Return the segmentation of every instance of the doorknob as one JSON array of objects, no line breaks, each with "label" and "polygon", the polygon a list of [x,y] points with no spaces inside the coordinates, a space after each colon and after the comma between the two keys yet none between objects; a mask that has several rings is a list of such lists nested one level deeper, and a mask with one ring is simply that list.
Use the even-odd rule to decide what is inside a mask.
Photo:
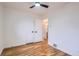
[{"label": "doorknob", "polygon": [[37,33],[37,31],[34,32]]},{"label": "doorknob", "polygon": [[33,30],[32,33],[34,32]]},{"label": "doorknob", "polygon": [[32,33],[37,33],[37,31],[32,31]]}]

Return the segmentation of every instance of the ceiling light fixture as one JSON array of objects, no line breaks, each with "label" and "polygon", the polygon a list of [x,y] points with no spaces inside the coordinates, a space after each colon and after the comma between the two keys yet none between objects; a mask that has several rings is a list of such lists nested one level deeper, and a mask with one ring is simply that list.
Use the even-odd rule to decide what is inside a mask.
[{"label": "ceiling light fixture", "polygon": [[30,8],[33,8],[38,6],[41,7],[39,6],[46,8],[50,7],[49,6],[45,4],[41,4],[40,2],[35,2],[34,5],[30,6]]},{"label": "ceiling light fixture", "polygon": [[35,5],[36,6],[40,6],[40,3],[36,2]]}]

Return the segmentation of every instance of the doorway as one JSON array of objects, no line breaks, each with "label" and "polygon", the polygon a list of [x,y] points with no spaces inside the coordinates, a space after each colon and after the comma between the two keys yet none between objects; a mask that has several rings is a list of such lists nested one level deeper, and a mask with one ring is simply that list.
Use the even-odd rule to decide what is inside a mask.
[{"label": "doorway", "polygon": [[43,20],[43,38],[46,40],[48,40],[48,19],[47,18]]}]

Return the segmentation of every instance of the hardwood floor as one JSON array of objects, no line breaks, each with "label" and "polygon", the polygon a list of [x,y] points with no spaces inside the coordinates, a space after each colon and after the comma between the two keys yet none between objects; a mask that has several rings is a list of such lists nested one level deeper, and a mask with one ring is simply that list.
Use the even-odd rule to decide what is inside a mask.
[{"label": "hardwood floor", "polygon": [[10,48],[4,49],[1,55],[4,56],[69,56],[69,55],[63,52],[56,49],[52,47],[47,44],[48,42],[49,41],[45,40],[41,42],[27,44],[20,46]]}]

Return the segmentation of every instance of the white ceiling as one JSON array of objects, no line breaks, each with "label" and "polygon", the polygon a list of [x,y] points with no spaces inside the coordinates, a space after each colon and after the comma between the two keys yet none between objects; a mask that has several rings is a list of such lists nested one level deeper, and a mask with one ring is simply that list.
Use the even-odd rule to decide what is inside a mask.
[{"label": "white ceiling", "polygon": [[35,4],[33,3],[35,2],[7,2],[3,4],[7,5],[5,6],[14,7],[20,9],[22,9],[26,11],[29,11],[38,15],[42,15],[40,16],[46,15],[51,11],[52,11],[64,6],[66,4],[68,3],[62,2],[39,2],[43,4],[49,5],[49,8],[45,8],[40,6],[41,7],[35,7],[31,9],[29,7]]}]

